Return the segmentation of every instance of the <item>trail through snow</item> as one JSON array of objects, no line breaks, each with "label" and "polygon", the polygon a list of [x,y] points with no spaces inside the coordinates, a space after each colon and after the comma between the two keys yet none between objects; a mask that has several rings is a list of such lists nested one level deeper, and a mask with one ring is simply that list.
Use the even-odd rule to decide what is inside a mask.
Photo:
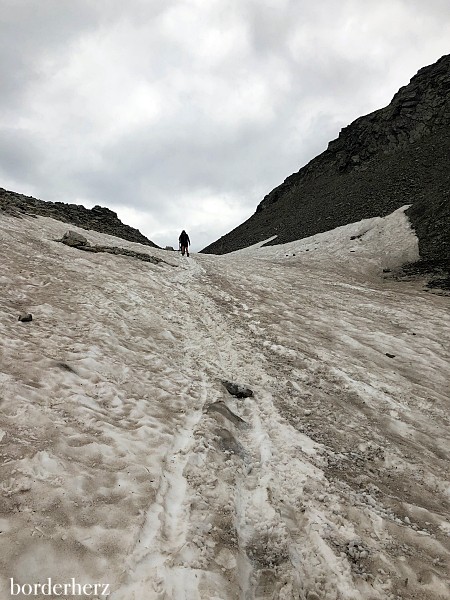
[{"label": "trail through snow", "polygon": [[[151,264],[120,256],[86,253],[56,242],[69,227],[52,219],[0,217],[1,270],[0,483],[0,598],[10,598],[10,578],[21,583],[57,582],[110,583],[111,600],[229,600],[233,599],[376,600],[449,598],[450,521],[449,516],[449,297],[424,292],[419,281],[397,282],[382,271],[417,257],[417,242],[401,209],[385,219],[371,219],[283,246],[253,247],[225,256],[191,255],[190,259],[90,231],[78,230],[92,242],[151,252],[169,263]],[[230,395],[221,382],[226,379],[250,386],[255,395],[241,400]],[[16,321],[22,310],[34,314],[31,324]]]}]

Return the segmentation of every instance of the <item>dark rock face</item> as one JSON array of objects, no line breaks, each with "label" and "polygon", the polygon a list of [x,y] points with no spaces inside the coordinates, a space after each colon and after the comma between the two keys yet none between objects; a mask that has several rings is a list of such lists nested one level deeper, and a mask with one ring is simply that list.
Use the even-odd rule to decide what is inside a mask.
[{"label": "dark rock face", "polygon": [[388,106],[358,119],[343,129],[337,139],[329,143],[328,149],[287,179],[264,198],[250,219],[206,248],[201,252],[221,254],[239,249],[276,235],[271,244],[283,243],[306,237],[366,218],[386,215],[406,204],[413,204],[407,213],[418,236],[421,256],[430,260],[450,259],[450,55],[446,55],[432,65],[421,69],[408,85],[400,89]]},{"label": "dark rock face", "polygon": [[19,218],[25,215],[49,217],[84,228],[115,236],[124,239],[153,247],[159,247],[136,229],[122,223],[115,212],[103,207],[98,206],[88,209],[81,205],[67,204],[60,202],[47,202],[0,188],[0,216],[2,212]]},{"label": "dark rock face", "polygon": [[441,296],[443,290],[447,291],[442,295],[449,295],[450,287],[450,259],[443,259],[430,260],[422,259],[414,263],[408,263],[403,265],[399,268],[390,273],[393,279],[401,281],[408,281],[420,279],[427,279],[426,287],[430,289],[435,288],[441,290]]}]

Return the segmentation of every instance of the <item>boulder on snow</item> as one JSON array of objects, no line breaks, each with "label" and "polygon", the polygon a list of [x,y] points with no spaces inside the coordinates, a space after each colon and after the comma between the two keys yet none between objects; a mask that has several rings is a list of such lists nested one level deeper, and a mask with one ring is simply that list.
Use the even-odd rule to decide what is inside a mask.
[{"label": "boulder on snow", "polygon": [[91,245],[86,238],[82,235],[76,232],[70,230],[65,233],[60,241],[65,244],[72,247],[87,247]]},{"label": "boulder on snow", "polygon": [[32,320],[32,314],[28,313],[21,313],[18,318],[18,321],[23,322],[31,322]]},{"label": "boulder on snow", "polygon": [[244,398],[253,396],[253,391],[249,387],[239,384],[225,380],[222,380],[222,383],[230,394],[238,398]]}]

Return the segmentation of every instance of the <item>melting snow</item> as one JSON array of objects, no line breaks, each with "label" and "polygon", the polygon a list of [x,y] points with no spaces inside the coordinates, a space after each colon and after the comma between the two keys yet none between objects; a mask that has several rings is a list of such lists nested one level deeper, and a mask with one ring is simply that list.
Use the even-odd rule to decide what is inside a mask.
[{"label": "melting snow", "polygon": [[[370,219],[282,246],[256,246],[224,256],[192,255],[189,259],[90,231],[78,230],[92,242],[148,252],[168,262],[155,265],[119,255],[84,253],[56,242],[69,227],[53,219],[0,217],[1,270],[0,483],[0,597],[9,598],[10,577],[20,583],[53,582],[110,583],[112,600],[345,599],[450,598],[448,575],[450,537],[448,468],[450,352],[448,298],[424,292],[418,283],[384,280],[381,271],[418,258],[417,242],[402,209],[387,217]],[[251,386],[255,396],[243,399],[231,397],[220,382],[225,379]],[[30,324],[16,321],[22,311],[34,315]]]}]

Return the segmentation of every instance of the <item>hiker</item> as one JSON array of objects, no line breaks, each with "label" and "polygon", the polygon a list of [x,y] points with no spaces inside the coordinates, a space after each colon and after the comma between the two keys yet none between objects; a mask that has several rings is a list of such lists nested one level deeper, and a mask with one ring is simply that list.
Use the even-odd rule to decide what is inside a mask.
[{"label": "hiker", "polygon": [[190,243],[190,240],[188,234],[187,234],[184,229],[179,236],[179,241],[182,254],[184,257],[185,251],[188,258],[189,256],[189,251],[188,247]]}]

